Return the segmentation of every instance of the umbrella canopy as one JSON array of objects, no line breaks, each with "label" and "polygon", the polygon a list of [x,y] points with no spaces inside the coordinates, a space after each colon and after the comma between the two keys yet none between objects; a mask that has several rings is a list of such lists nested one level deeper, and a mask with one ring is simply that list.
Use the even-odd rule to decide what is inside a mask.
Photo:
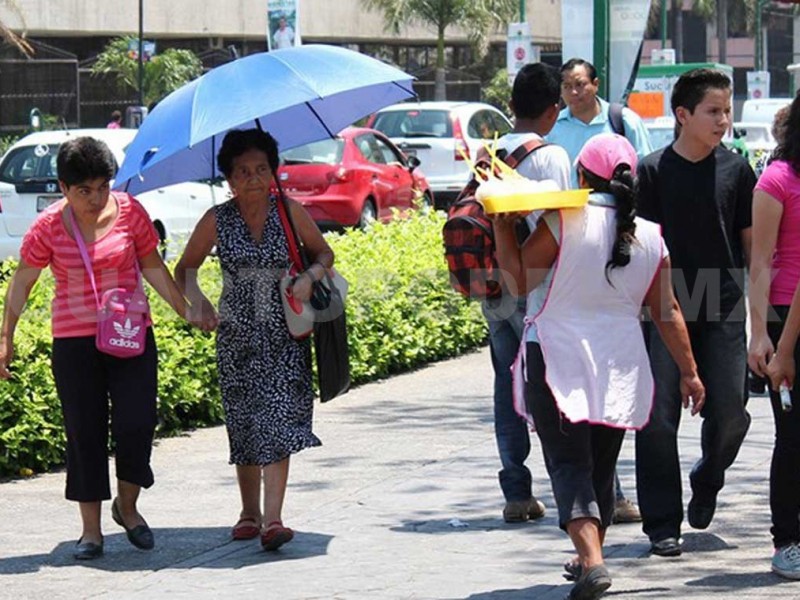
[{"label": "umbrella canopy", "polygon": [[230,129],[260,127],[275,137],[282,150],[330,137],[355,121],[383,107],[414,96],[411,76],[398,69],[372,58],[344,48],[322,45],[307,45],[251,55],[216,68],[167,96],[144,121],[130,146],[115,181],[115,189],[124,189],[134,194],[176,183],[212,178],[220,175],[216,167],[216,156],[224,136]]}]

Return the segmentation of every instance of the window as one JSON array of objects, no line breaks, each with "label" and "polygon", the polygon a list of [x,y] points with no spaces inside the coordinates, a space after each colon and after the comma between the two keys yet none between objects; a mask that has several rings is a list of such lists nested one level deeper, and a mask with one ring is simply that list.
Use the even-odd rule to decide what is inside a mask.
[{"label": "window", "polygon": [[343,153],[344,143],[342,139],[327,139],[290,149],[281,153],[281,157],[285,165],[308,164],[337,164],[341,162]]},{"label": "window", "polygon": [[382,154],[384,158],[384,162],[387,164],[398,163],[402,165],[404,162],[394,149],[388,145],[385,141],[373,136],[374,141],[376,146]]},{"label": "window", "polygon": [[26,146],[18,148],[9,153],[0,167],[0,181],[13,184],[23,183],[27,180],[35,178],[42,179],[53,179],[57,178],[56,160],[59,146],[55,145],[40,144],[36,146]]},{"label": "window", "polygon": [[471,118],[468,125],[468,135],[472,138],[485,139],[489,140],[494,138],[495,129],[495,125],[490,112],[485,110],[482,110],[475,113]]},{"label": "window", "polygon": [[372,126],[390,138],[395,137],[430,137],[445,138],[452,137],[452,126],[449,116],[449,112],[445,110],[430,110],[411,109],[404,111],[389,111],[378,113]]},{"label": "window", "polygon": [[377,164],[386,164],[386,160],[382,151],[373,135],[368,134],[356,138],[356,145],[363,157],[369,162]]}]

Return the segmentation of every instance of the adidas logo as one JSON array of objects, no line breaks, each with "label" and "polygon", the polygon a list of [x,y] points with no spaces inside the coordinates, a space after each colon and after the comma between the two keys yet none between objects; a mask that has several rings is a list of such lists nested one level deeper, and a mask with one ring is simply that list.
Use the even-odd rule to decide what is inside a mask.
[{"label": "adidas logo", "polygon": [[[140,326],[132,327],[129,317],[122,326],[118,321],[113,323],[114,328],[118,335],[119,335],[123,338],[128,339],[135,337],[138,333],[140,329]],[[135,346],[138,347],[138,344]]]}]

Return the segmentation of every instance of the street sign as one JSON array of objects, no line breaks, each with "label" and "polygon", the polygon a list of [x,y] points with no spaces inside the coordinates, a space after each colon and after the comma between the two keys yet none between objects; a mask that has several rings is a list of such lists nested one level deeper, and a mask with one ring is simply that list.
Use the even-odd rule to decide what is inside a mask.
[{"label": "street sign", "polygon": [[749,71],[747,74],[747,95],[748,99],[754,99],[769,98],[770,94],[770,75],[769,71]]},{"label": "street sign", "polygon": [[537,51],[533,48],[529,23],[512,23],[508,25],[507,42],[507,69],[509,81],[513,86],[513,81],[520,69],[526,64],[538,61],[538,57],[534,57]]}]

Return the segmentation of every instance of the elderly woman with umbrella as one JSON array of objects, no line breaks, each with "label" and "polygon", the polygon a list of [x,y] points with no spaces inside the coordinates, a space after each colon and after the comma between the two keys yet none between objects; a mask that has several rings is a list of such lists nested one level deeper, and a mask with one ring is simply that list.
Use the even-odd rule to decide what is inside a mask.
[{"label": "elderly woman with umbrella", "polygon": [[[230,439],[231,461],[236,464],[242,499],[241,517],[233,532],[234,539],[249,539],[260,535],[264,549],[273,550],[292,538],[293,532],[282,525],[281,514],[291,454],[320,443],[311,430],[312,398],[309,343],[290,338],[279,294],[279,280],[288,263],[287,229],[281,225],[279,209],[285,205],[311,263],[295,280],[292,291],[298,301],[308,299],[314,282],[333,264],[333,254],[311,219],[300,204],[269,194],[278,164],[278,142],[284,150],[328,137],[377,109],[414,96],[411,76],[375,59],[340,47],[309,45],[247,56],[214,69],[166,97],[145,121],[128,149],[115,186],[133,193],[181,182],[224,175],[234,193],[233,199],[210,210],[199,222],[175,271],[179,285],[212,316],[213,308],[197,286],[196,271],[215,245],[224,276],[217,339],[219,374]],[[259,499],[262,475],[264,482],[264,505],[262,513]],[[234,129],[256,126],[244,132]]]},{"label": "elderly woman with umbrella", "polygon": [[[242,504],[240,518],[232,530],[233,539],[252,539],[260,534],[264,550],[274,550],[293,538],[292,530],[283,526],[281,514],[287,483],[290,454],[322,444],[312,431],[313,389],[309,340],[296,340],[291,336],[286,323],[279,290],[280,279],[290,264],[289,237],[279,214],[283,201],[311,264],[295,278],[292,293],[299,301],[309,301],[313,286],[333,264],[334,254],[301,204],[272,193],[279,161],[277,143],[270,135],[257,129],[233,130],[225,136],[218,157],[218,165],[233,193],[232,199],[209,210],[198,223],[177,266],[175,279],[194,306],[202,306],[205,314],[214,314],[214,308],[198,286],[197,270],[215,247],[224,278],[217,335],[217,363],[230,447],[230,463],[235,464]],[[259,499],[263,477],[263,513]]]}]

